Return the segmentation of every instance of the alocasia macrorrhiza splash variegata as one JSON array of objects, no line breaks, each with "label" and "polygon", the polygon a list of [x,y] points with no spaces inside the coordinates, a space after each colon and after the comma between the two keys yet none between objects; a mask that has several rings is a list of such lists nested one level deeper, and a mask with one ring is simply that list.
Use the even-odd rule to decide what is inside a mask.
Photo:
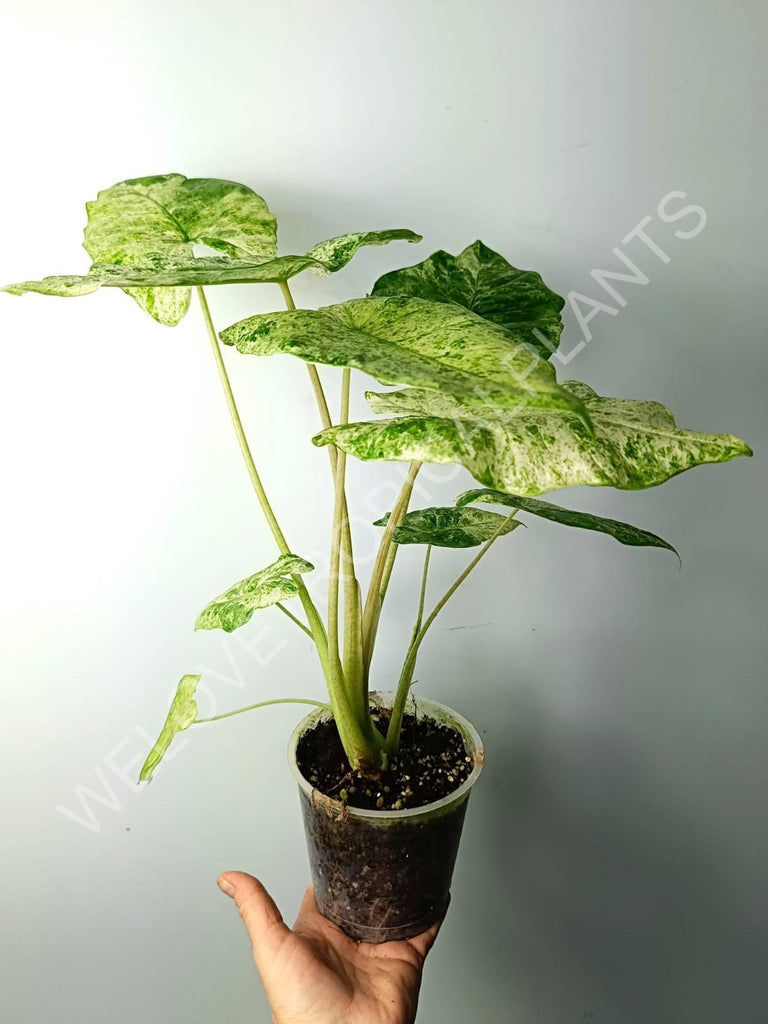
[{"label": "alocasia macrorrhiza splash variegata", "polygon": [[[656,535],[623,522],[565,508],[538,497],[577,484],[639,490],[656,485],[694,466],[752,454],[748,446],[736,436],[703,434],[678,428],[670,411],[654,401],[603,397],[579,381],[558,382],[550,358],[560,344],[563,302],[535,272],[518,270],[478,240],[455,256],[440,250],[422,262],[383,275],[369,296],[317,309],[296,309],[288,281],[306,269],[325,275],[341,270],[361,247],[398,241],[419,242],[422,238],[408,228],[358,232],[323,241],[300,255],[278,255],[276,219],[264,200],[249,188],[232,182],[167,174],[120,182],[86,203],[85,247],[93,263],[85,274],[44,278],[5,287],[10,294],[84,295],[104,287],[122,289],[159,323],[173,327],[185,317],[195,287],[241,452],[276,549],[274,561],[230,586],[201,611],[194,628],[232,631],[246,624],[256,610],[274,605],[312,639],[327,686],[331,708],[351,767],[376,774],[398,750],[403,712],[420,646],[437,613],[498,538],[518,532],[518,513],[605,534],[626,545],[676,549]],[[305,362],[323,427],[312,440],[328,449],[334,495],[327,609],[323,616],[302,578],[314,568],[289,545],[268,497],[240,420],[220,342],[246,355],[289,354]],[[397,552],[400,544],[419,544],[426,548],[416,620],[402,669],[387,736],[380,734],[370,716],[368,694],[375,638]],[[403,461],[410,464],[398,500],[376,523],[383,531],[365,596],[356,574],[345,484],[347,454],[363,460]],[[287,308],[243,319],[217,334],[204,293],[204,285],[277,283]],[[424,462],[462,464],[481,486],[460,494],[452,507],[409,508],[415,477]],[[199,675],[183,676],[160,735],[142,768],[141,779],[149,779],[177,733],[201,721],[195,698]],[[432,550],[441,547],[479,549],[460,576],[425,615],[427,576]],[[353,368],[396,390],[365,392],[375,419],[348,422]],[[318,364],[340,370],[342,405],[334,421],[329,410]],[[219,718],[286,700],[278,697],[214,717]],[[216,255],[196,255],[195,246],[204,246]],[[478,505],[504,506],[503,514]]]}]

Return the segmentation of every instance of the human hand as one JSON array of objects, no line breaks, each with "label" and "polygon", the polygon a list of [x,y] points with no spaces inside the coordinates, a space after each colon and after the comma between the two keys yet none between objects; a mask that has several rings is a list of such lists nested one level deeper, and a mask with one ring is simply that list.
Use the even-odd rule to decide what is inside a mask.
[{"label": "human hand", "polygon": [[374,945],[356,942],[318,912],[311,885],[307,890],[293,930],[288,928],[273,900],[259,881],[244,872],[227,872],[218,879],[220,889],[233,898],[249,934],[254,956],[273,1014],[273,1024],[414,1024],[424,961],[438,934],[440,922],[411,940]]}]

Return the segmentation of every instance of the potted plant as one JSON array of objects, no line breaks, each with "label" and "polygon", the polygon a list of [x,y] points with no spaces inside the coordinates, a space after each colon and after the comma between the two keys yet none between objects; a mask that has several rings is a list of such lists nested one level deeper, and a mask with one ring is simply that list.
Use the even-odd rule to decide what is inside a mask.
[{"label": "potted plant", "polygon": [[[361,246],[422,239],[406,229],[355,233],[322,242],[303,255],[277,255],[276,220],[261,197],[239,183],[171,174],[123,181],[88,203],[84,245],[93,263],[86,274],[7,286],[11,294],[84,295],[103,287],[122,288],[159,323],[174,326],[186,315],[195,288],[239,446],[277,552],[272,562],[228,588],[201,610],[195,628],[231,631],[246,625],[256,610],[274,605],[312,640],[329,695],[294,731],[289,756],[298,781],[318,906],[355,938],[371,941],[410,937],[444,913],[468,795],[482,768],[483,748],[474,727],[450,709],[410,693],[418,653],[431,625],[452,594],[499,539],[518,530],[519,513],[609,535],[622,544],[675,549],[663,539],[631,525],[554,505],[538,495],[578,484],[634,489],[652,487],[693,466],[752,454],[742,439],[680,430],[667,408],[655,402],[601,397],[582,382],[557,382],[551,358],[560,341],[562,301],[534,271],[520,271],[478,240],[455,257],[439,250],[420,263],[386,274],[375,283],[370,296],[314,310],[295,308],[288,280],[307,269],[326,275],[341,270]],[[220,343],[252,357],[286,353],[305,361],[322,428],[312,442],[327,449],[334,488],[326,615],[322,614],[303,579],[314,567],[287,542],[242,427]],[[410,465],[394,508],[382,509],[380,542],[365,595],[357,575],[345,484],[347,455],[360,459],[404,461]],[[385,680],[381,694],[370,689],[376,636],[398,550],[403,543],[423,545],[424,560],[413,629],[399,680]],[[277,283],[287,308],[278,312],[251,316],[216,333],[203,289],[207,285]],[[481,485],[460,495],[452,507],[410,509],[414,481],[423,462],[462,464]],[[199,675],[182,677],[161,732],[140,773],[148,781],[177,733],[201,722],[195,698]],[[477,548],[461,575],[427,611],[428,570],[435,547]],[[375,419],[348,422],[353,369],[397,390],[366,392]],[[318,365],[339,369],[342,402],[335,418],[329,409]],[[280,701],[264,700],[219,718]],[[194,245],[206,246],[214,255],[196,255]]]}]

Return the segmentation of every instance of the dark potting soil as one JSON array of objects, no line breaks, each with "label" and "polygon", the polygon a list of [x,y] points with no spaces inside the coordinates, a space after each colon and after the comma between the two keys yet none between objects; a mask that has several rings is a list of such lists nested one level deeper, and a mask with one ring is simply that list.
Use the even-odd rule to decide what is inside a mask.
[{"label": "dark potting soil", "polygon": [[[400,749],[389,770],[374,780],[350,769],[334,720],[323,722],[302,737],[297,750],[298,766],[304,777],[320,792],[357,808],[377,810],[396,810],[419,807],[436,801],[453,792],[468,778],[474,768],[473,759],[467,754],[462,736],[449,726],[418,715],[418,708],[416,714],[406,714],[403,720]],[[385,735],[390,715],[388,710],[371,707],[372,718],[380,732]]]}]

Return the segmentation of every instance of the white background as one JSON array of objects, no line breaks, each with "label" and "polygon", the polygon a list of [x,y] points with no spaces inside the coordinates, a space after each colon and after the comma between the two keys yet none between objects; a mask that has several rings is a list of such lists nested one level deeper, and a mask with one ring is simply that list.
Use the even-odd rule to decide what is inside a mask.
[{"label": "white background", "polygon": [[[506,540],[444,613],[422,653],[418,688],[469,715],[485,735],[488,767],[473,798],[448,921],[427,969],[420,1022],[513,1021],[548,1024],[759,1024],[766,1020],[766,692],[765,132],[765,6],[759,2],[458,2],[334,0],[157,0],[8,4],[3,39],[2,282],[83,270],[83,202],[122,178],[171,171],[243,181],[265,196],[279,217],[281,252],[296,252],[339,232],[407,226],[425,234],[424,244],[365,251],[333,279],[297,278],[297,301],[313,306],[364,294],[381,272],[481,238],[519,266],[539,268],[552,288],[605,297],[589,270],[619,266],[611,251],[645,217],[669,264],[635,240],[623,248],[650,276],[647,287],[624,285],[627,307],[591,321],[594,337],[566,369],[606,394],[662,400],[686,428],[737,433],[754,445],[756,458],[696,470],[647,493],[579,490],[557,496],[566,505],[617,516],[660,533],[681,550],[683,572],[669,553],[625,548],[606,538],[535,521]],[[195,615],[212,596],[274,557],[236,448],[197,308],[176,330],[159,327],[118,291],[75,300],[2,296],[2,830],[2,999],[8,1024],[267,1021],[268,1014],[239,921],[214,880],[227,867],[257,872],[290,916],[308,874],[296,798],[283,755],[298,709],[274,708],[195,731],[150,787],[136,793],[132,780],[181,673],[202,671],[221,710],[273,695],[323,696],[309,646],[276,611],[264,611],[239,639],[192,632]],[[294,549],[322,563],[330,525],[326,455],[308,443],[317,423],[302,365],[287,359],[252,360],[225,353],[264,477]],[[392,685],[414,613],[417,554],[402,557],[376,660],[376,684]],[[387,509],[401,465],[351,466],[355,513],[366,522]],[[210,290],[216,325],[281,305],[276,286]],[[706,230],[687,240],[658,218],[657,202],[673,189],[707,209]],[[451,501],[470,479],[446,468],[425,476],[420,504]],[[84,816],[74,788],[105,792],[104,779],[115,793],[112,808],[91,802],[95,832],[55,808]],[[435,598],[468,557],[448,551],[433,561]],[[564,352],[582,336],[569,314]]]}]

